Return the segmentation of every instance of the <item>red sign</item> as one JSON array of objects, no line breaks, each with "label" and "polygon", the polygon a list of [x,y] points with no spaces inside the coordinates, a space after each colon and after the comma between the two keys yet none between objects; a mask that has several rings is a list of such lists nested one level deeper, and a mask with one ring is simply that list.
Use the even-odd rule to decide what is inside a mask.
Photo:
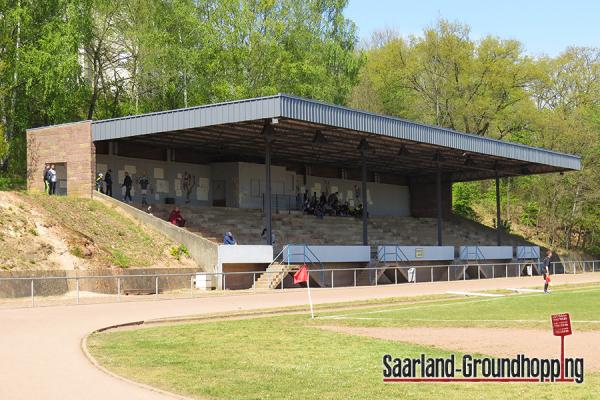
[{"label": "red sign", "polygon": [[552,320],[553,330],[554,336],[566,336],[572,334],[570,317],[568,313],[561,314],[551,315]]}]

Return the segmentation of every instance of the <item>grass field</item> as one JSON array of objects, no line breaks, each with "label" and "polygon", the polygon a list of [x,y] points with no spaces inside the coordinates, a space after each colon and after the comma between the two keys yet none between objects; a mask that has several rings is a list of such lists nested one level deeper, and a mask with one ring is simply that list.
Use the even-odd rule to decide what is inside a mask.
[{"label": "grass field", "polygon": [[[600,373],[587,373],[583,385],[557,384],[550,387],[544,384],[433,384],[382,384],[381,357],[387,353],[413,358],[424,352],[431,356],[445,356],[451,353],[437,348],[319,330],[318,325],[387,326],[460,326],[471,327],[508,326],[550,329],[549,315],[558,312],[569,312],[574,321],[600,321],[600,285],[556,290],[552,295],[531,294],[492,298],[470,298],[418,301],[411,304],[404,303],[352,310],[322,312],[313,322],[304,315],[294,315],[167,326],[91,335],[88,344],[90,351],[102,365],[119,374],[138,381],[195,398],[234,399],[371,399],[424,398],[464,399],[551,398],[593,399],[600,390]],[[600,330],[600,324],[591,322],[574,322],[574,330]]]}]

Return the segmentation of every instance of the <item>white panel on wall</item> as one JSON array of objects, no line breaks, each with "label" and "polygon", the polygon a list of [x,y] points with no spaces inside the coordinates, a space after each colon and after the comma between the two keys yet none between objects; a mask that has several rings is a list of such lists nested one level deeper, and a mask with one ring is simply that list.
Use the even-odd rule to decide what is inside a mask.
[{"label": "white panel on wall", "polygon": [[209,190],[209,182],[208,178],[199,177],[197,181],[198,183],[197,191],[196,196],[198,200],[206,201],[208,200]]},{"label": "white panel on wall", "polygon": [[157,180],[156,183],[156,191],[159,193],[169,193],[169,182],[166,180]]},{"label": "white panel on wall", "polygon": [[132,165],[125,165],[124,168],[125,171],[129,172],[130,175],[133,175],[137,173],[137,171],[136,166]]},{"label": "white panel on wall", "polygon": [[153,174],[155,179],[164,179],[164,169],[162,168],[154,168],[154,174]]}]

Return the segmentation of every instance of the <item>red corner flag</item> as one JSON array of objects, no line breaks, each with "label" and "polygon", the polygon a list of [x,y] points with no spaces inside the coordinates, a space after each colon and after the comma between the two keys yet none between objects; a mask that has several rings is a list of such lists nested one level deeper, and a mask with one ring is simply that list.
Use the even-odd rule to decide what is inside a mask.
[{"label": "red corner flag", "polygon": [[305,264],[300,267],[300,268],[293,276],[294,280],[294,284],[296,284],[309,281],[308,280],[308,272],[307,265]]}]

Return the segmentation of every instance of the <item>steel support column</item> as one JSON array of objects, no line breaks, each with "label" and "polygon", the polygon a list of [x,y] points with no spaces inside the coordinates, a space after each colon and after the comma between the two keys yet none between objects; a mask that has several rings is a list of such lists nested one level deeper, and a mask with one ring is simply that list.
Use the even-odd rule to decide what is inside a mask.
[{"label": "steel support column", "polygon": [[496,190],[496,223],[497,243],[498,247],[501,245],[502,223],[501,219],[500,190],[500,185],[498,173],[496,170],[495,180]]},{"label": "steel support column", "polygon": [[443,246],[443,216],[442,199],[441,176],[441,171],[439,167],[436,174],[436,191],[437,213],[437,242],[438,246]]},{"label": "steel support column", "polygon": [[272,245],[272,222],[271,191],[271,155],[273,136],[273,126],[271,125],[271,121],[266,121],[263,131],[265,143],[265,185],[264,200],[265,224],[267,239],[267,244]]},{"label": "steel support column", "polygon": [[362,153],[362,195],[363,213],[362,217],[363,225],[363,245],[368,246],[368,203],[367,198],[368,200],[367,193],[367,170],[366,155],[364,150]]}]

